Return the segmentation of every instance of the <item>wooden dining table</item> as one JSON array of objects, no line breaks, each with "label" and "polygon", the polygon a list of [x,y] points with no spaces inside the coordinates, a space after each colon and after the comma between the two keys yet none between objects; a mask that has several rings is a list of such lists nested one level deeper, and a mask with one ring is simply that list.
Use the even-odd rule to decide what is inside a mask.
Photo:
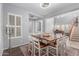
[{"label": "wooden dining table", "polygon": [[[33,37],[40,40],[42,43],[42,41],[47,41],[47,44],[52,44],[50,43],[56,44],[56,40],[53,36],[52,38],[52,35],[46,34],[48,35],[39,34],[41,35],[30,35]],[[43,43],[44,43],[45,42],[43,42]]]}]

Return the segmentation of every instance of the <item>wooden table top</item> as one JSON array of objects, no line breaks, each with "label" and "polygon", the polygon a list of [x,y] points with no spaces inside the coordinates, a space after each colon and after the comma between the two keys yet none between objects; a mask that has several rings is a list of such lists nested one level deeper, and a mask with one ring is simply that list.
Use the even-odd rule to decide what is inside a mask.
[{"label": "wooden table top", "polygon": [[54,40],[54,37],[50,36],[46,36],[40,35],[33,35],[31,36],[41,40],[45,40],[50,41]]}]

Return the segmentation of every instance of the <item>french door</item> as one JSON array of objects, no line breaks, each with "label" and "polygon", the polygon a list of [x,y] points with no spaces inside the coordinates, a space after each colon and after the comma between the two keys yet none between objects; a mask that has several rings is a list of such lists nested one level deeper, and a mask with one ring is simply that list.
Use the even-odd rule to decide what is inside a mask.
[{"label": "french door", "polygon": [[11,40],[16,39],[21,37],[21,21],[22,17],[21,16],[9,13],[8,16],[7,28],[6,32],[7,30],[7,34],[9,41],[9,48],[12,48],[10,47],[11,43],[10,45],[11,41]]}]

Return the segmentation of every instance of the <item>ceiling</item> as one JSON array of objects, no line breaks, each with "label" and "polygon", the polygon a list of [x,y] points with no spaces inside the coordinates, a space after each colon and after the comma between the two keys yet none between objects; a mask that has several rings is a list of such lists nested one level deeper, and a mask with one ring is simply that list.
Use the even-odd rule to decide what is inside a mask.
[{"label": "ceiling", "polygon": [[40,7],[40,3],[12,3],[12,5],[20,6],[20,7],[24,8],[28,11],[35,13],[39,15],[47,18],[50,17],[64,13],[72,11],[79,9],[79,4],[77,3],[50,3],[50,6],[48,8],[44,9]]}]

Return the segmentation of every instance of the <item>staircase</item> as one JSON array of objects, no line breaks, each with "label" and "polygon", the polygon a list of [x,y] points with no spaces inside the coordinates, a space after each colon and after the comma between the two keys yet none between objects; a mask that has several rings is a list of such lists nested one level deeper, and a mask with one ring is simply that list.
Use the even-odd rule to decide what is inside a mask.
[{"label": "staircase", "polygon": [[70,37],[70,46],[74,48],[79,49],[79,23],[76,24],[78,25],[73,25],[73,26]]},{"label": "staircase", "polygon": [[72,41],[76,41],[79,42],[79,25],[78,27],[74,26],[74,28],[73,28],[70,40]]}]

